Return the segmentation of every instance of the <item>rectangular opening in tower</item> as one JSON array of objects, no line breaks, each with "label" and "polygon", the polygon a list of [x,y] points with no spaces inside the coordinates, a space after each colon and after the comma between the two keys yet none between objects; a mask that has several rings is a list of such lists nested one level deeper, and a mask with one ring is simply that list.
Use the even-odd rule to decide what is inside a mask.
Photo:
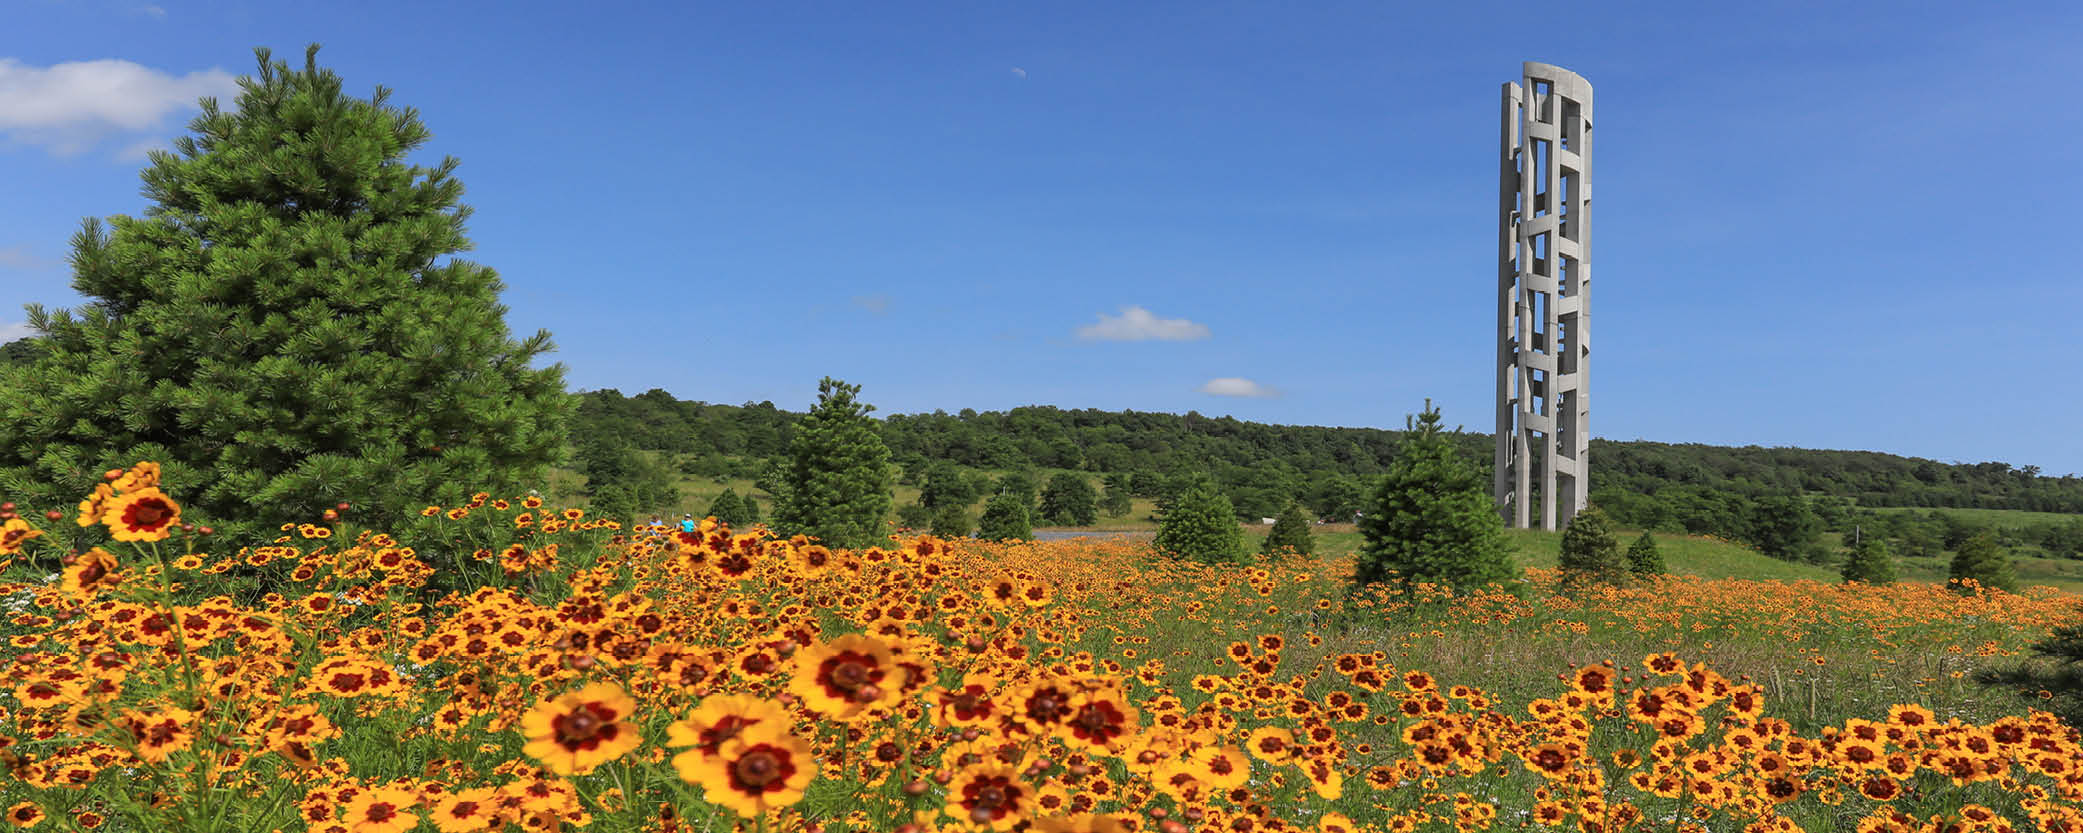
[{"label": "rectangular opening in tower", "polygon": [[1547,376],[1544,370],[1535,369],[1529,372],[1531,392],[1530,412],[1544,416],[1548,415]]},{"label": "rectangular opening in tower", "polygon": [[1549,174],[1551,167],[1551,144],[1548,140],[1536,139],[1534,143],[1534,158],[1532,162],[1534,169],[1534,179],[1535,209],[1533,217],[1545,216],[1554,210],[1555,206],[1551,193],[1553,183]]},{"label": "rectangular opening in tower", "polygon": [[1561,256],[1558,274],[1558,294],[1565,297],[1578,295],[1580,287],[1579,272],[1576,259],[1568,256]]},{"label": "rectangular opening in tower", "polygon": [[1546,292],[1532,292],[1532,305],[1529,312],[1529,321],[1531,336],[1531,349],[1537,352],[1548,352],[1547,339],[1549,332],[1546,325],[1548,304]]},{"label": "rectangular opening in tower", "polygon": [[1582,108],[1580,102],[1565,99],[1562,106],[1562,118],[1560,126],[1560,144],[1563,149],[1581,153]]},{"label": "rectangular opening in tower", "polygon": [[1558,372],[1564,374],[1577,373],[1579,351],[1574,347],[1579,331],[1579,316],[1575,313],[1562,316],[1558,321],[1558,336],[1555,347]]}]

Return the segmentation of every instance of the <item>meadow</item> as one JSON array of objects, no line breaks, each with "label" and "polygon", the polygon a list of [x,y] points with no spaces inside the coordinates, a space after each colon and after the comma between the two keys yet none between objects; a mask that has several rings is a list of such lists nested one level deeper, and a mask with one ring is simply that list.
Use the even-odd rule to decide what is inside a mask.
[{"label": "meadow", "polygon": [[[1975,669],[2006,662],[2076,609],[2077,597],[2042,587],[2023,594],[1711,576],[1737,556],[1706,545],[1667,554],[1704,573],[1573,594],[1537,565],[1520,585],[1465,594],[1352,592],[1347,554],[1221,568],[1159,559],[1131,539],[1002,544],[905,536],[859,552],[706,523],[698,533],[644,534],[532,499],[479,495],[463,506],[430,506],[410,540],[336,520],[287,526],[271,544],[212,553],[179,527],[179,499],[158,489],[156,467],[142,465],[113,477],[61,524],[104,529],[111,541],[59,568],[28,521],[10,521],[4,540],[10,692],[0,719],[0,805],[13,825],[40,829],[401,831],[412,830],[1104,831],[1715,830],[2077,830],[2083,821],[2083,752],[2077,733],[2014,692],[1983,690],[1967,680]],[[225,578],[243,573],[282,589],[250,598],[226,594]]]}]

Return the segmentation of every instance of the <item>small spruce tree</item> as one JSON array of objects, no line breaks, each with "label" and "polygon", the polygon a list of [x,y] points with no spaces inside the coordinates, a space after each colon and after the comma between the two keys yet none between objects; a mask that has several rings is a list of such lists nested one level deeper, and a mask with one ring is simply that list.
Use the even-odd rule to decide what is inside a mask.
[{"label": "small spruce tree", "polygon": [[977,534],[979,538],[992,541],[1027,540],[1033,537],[1027,501],[1015,491],[1003,491],[993,496],[987,504],[979,520]]},{"label": "small spruce tree", "polygon": [[946,503],[934,513],[931,524],[931,532],[935,537],[955,539],[968,538],[973,528],[967,509],[963,505],[955,503]]},{"label": "small spruce tree", "polygon": [[1419,582],[1448,585],[1458,592],[1474,591],[1492,582],[1510,582],[1517,576],[1502,530],[1502,519],[1492,501],[1487,478],[1468,462],[1457,457],[1440,423],[1440,414],[1427,402],[1421,417],[1408,426],[1387,473],[1379,480],[1359,522],[1363,544],[1354,575],[1357,587],[1393,581],[1399,591],[1410,591]]},{"label": "small spruce tree", "polygon": [[2032,707],[2044,709],[2058,715],[2073,728],[2083,729],[2083,608],[2078,608],[2077,618],[2055,629],[2045,638],[2032,646],[2033,656],[2013,668],[1985,669],[1977,674],[1976,679],[1983,684],[2007,688],[2026,699]]},{"label": "small spruce tree", "polygon": [[741,497],[742,517],[746,526],[760,523],[762,519],[760,506],[754,495],[748,494]]},{"label": "small spruce tree", "polygon": [[1667,571],[1664,559],[1651,533],[1646,530],[1629,547],[1626,554],[1629,572],[1636,577],[1644,577],[1664,575]]},{"label": "small spruce tree", "polygon": [[1279,515],[1262,545],[1262,552],[1270,557],[1286,554],[1307,555],[1313,553],[1313,538],[1310,528],[1310,518],[1298,502],[1290,502],[1286,509]]},{"label": "small spruce tree", "polygon": [[786,461],[780,498],[774,512],[774,526],[784,535],[807,534],[835,547],[863,548],[884,540],[884,523],[891,510],[894,473],[888,450],[873,419],[868,416],[874,406],[856,400],[861,387],[827,377],[819,382],[819,402],[797,422]]},{"label": "small spruce tree", "polygon": [[1841,576],[1845,582],[1861,582],[1875,585],[1892,583],[1896,578],[1890,554],[1885,541],[1876,535],[1862,537],[1849,554],[1841,570]]},{"label": "small spruce tree", "polygon": [[1172,557],[1210,563],[1238,563],[1244,558],[1242,533],[1231,502],[1207,480],[1199,479],[1174,498],[1161,520],[1153,544],[1156,550]]},{"label": "small spruce tree", "polygon": [[2016,592],[2017,580],[2008,552],[1997,541],[1993,532],[1983,531],[1971,535],[1961,543],[1950,565],[1949,583],[1956,584],[1971,578],[1984,587],[2000,589],[2009,592]]},{"label": "small spruce tree", "polygon": [[1593,504],[1576,512],[1562,534],[1558,564],[1564,585],[1573,587],[1593,584],[1620,585],[1629,577],[1628,562],[1620,548],[1603,511]]},{"label": "small spruce tree", "polygon": [[726,488],[711,504],[707,510],[707,515],[734,528],[742,526],[748,522],[742,501],[733,488]]}]

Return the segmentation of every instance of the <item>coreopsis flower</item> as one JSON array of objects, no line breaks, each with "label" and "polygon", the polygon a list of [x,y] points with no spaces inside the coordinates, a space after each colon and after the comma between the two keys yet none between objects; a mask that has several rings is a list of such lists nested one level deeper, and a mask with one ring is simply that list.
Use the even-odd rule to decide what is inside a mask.
[{"label": "coreopsis flower", "polygon": [[520,731],[529,740],[522,750],[558,775],[585,775],[602,764],[620,757],[640,744],[641,740],[634,726],[625,721],[635,710],[635,702],[614,683],[596,683],[537,705],[521,718]]},{"label": "coreopsis flower", "polygon": [[1129,828],[1114,816],[1088,813],[1039,819],[1035,820],[1032,829],[1038,833],[1128,833]]},{"label": "coreopsis flower", "polygon": [[1137,711],[1119,691],[1109,688],[1079,693],[1072,701],[1068,718],[1058,726],[1057,732],[1070,746],[1097,750],[1117,750],[1138,728]]},{"label": "coreopsis flower", "polygon": [[35,826],[46,818],[46,814],[39,805],[28,801],[24,801],[14,805],[7,810],[5,818],[13,827],[26,829]]},{"label": "coreopsis flower", "polygon": [[799,801],[818,766],[809,743],[788,733],[784,725],[764,721],[722,743],[713,755],[699,756],[689,753],[673,759],[681,779],[704,787],[706,801],[729,808],[744,818],[754,818],[772,809],[792,805]]},{"label": "coreopsis flower", "polygon": [[351,833],[402,833],[417,826],[422,819],[410,809],[418,803],[418,796],[413,791],[391,787],[376,787],[359,792],[347,801],[340,820]]},{"label": "coreopsis flower", "polygon": [[172,753],[192,746],[194,738],[192,727],[194,716],[190,711],[174,708],[166,708],[151,712],[131,711],[125,712],[118,723],[129,733],[136,757],[147,763],[162,763]]},{"label": "coreopsis flower", "polygon": [[115,496],[114,490],[106,483],[96,484],[92,493],[78,504],[78,515],[75,520],[79,527],[88,527],[100,523],[108,504]]},{"label": "coreopsis flower", "polygon": [[1198,747],[1187,752],[1179,761],[1178,767],[1191,775],[1193,779],[1219,790],[1225,790],[1244,786],[1250,779],[1249,757],[1242,751],[1232,747],[1211,744]]},{"label": "coreopsis flower", "polygon": [[111,484],[116,493],[123,494],[144,489],[157,487],[160,483],[161,467],[157,462],[144,461],[138,463],[127,471],[120,473]]},{"label": "coreopsis flower", "polygon": [[683,767],[679,757],[690,756],[705,757],[716,754],[723,744],[752,727],[761,726],[787,728],[790,724],[790,716],[781,706],[765,699],[744,695],[714,695],[704,699],[697,708],[684,719],[670,724],[667,729],[669,746],[691,746],[695,748],[674,758],[674,766]]},{"label": "coreopsis flower", "polygon": [[25,542],[45,534],[40,530],[36,529],[20,518],[13,518],[0,525],[0,556],[18,554]]},{"label": "coreopsis flower", "polygon": [[1245,746],[1251,755],[1272,764],[1282,764],[1290,758],[1295,748],[1295,738],[1289,730],[1282,728],[1269,726],[1258,728],[1249,733]]},{"label": "coreopsis flower", "polygon": [[66,593],[81,596],[90,595],[114,584],[119,580],[116,561],[113,555],[101,548],[96,547],[77,557],[63,572],[62,588]]},{"label": "coreopsis flower", "polygon": [[180,506],[157,488],[144,488],[119,495],[109,502],[101,518],[115,540],[127,542],[151,542],[166,539],[170,534],[170,530],[180,522]]},{"label": "coreopsis flower", "polygon": [[992,699],[991,691],[999,682],[991,675],[972,672],[965,674],[959,685],[933,692],[931,696],[935,706],[932,713],[935,724],[944,727],[962,727],[981,726],[997,721],[1003,714],[1003,708]]},{"label": "coreopsis flower", "polygon": [[441,833],[470,833],[490,827],[497,818],[496,790],[488,787],[478,787],[444,795],[433,801],[429,817]]},{"label": "coreopsis flower", "polygon": [[949,816],[966,822],[973,826],[998,831],[1008,831],[1032,813],[1037,795],[1036,790],[1019,779],[1014,768],[986,763],[965,768],[949,783],[945,813]]},{"label": "coreopsis flower", "polygon": [[878,638],[862,634],[850,634],[797,651],[796,671],[790,683],[789,691],[801,698],[810,709],[826,716],[843,720],[854,718],[871,709],[891,706],[901,697],[903,678],[890,645]]}]

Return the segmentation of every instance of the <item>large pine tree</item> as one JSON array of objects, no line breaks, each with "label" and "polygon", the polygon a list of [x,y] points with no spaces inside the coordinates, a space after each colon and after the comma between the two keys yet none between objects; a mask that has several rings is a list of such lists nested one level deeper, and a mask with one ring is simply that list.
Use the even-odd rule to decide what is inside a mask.
[{"label": "large pine tree", "polygon": [[174,152],[154,151],[143,174],[144,216],[89,220],[72,241],[73,288],[91,301],[78,311],[27,308],[47,356],[0,372],[0,494],[39,507],[68,508],[103,470],[151,459],[162,462],[169,491],[191,508],[190,516],[234,530],[315,518],[325,507],[347,500],[361,522],[393,527],[419,507],[480,489],[509,493],[537,480],[561,450],[569,405],[560,365],[530,366],[551,344],[547,331],[516,341],[508,334],[494,270],[453,257],[470,249],[454,157],[428,168],[405,161],[432,136],[413,109],[393,105],[381,86],[367,99],[343,94],[341,78],[317,65],[313,45],[299,71],[259,50],[258,76],[241,79],[236,111],[207,98]]},{"label": "large pine tree", "polygon": [[861,548],[884,542],[887,532],[884,523],[892,508],[895,473],[888,450],[871,416],[873,406],[856,400],[861,387],[827,377],[819,382],[819,402],[796,424],[772,524],[784,534],[808,534],[836,547]]},{"label": "large pine tree", "polygon": [[1404,591],[1421,582],[1446,585],[1458,592],[1475,591],[1492,582],[1511,582],[1517,575],[1503,534],[1501,517],[1495,509],[1485,477],[1471,464],[1457,457],[1440,423],[1440,414],[1427,401],[1425,410],[1407,431],[1386,474],[1378,483],[1359,523],[1364,542],[1355,570],[1355,583],[1362,586],[1391,581]]}]

